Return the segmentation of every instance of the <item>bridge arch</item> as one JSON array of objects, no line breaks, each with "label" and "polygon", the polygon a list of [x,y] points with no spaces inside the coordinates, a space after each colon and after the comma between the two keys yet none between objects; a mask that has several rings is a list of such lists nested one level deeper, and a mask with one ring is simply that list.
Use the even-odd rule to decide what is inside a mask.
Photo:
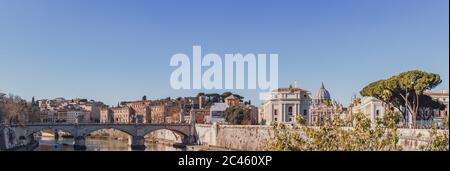
[{"label": "bridge arch", "polygon": [[[153,134],[151,133],[155,133],[154,135],[158,136],[158,132],[165,134],[169,132],[174,134],[175,139],[165,139],[168,140],[173,140],[180,143],[187,143],[187,142],[189,138],[189,132],[188,134],[187,130],[183,129],[168,127],[158,127],[154,128],[147,129],[143,132],[142,136],[145,137],[151,135]],[[161,139],[164,139],[170,137],[170,135],[164,135],[165,137]],[[167,132],[162,132],[162,131],[166,131]]]},{"label": "bridge arch", "polygon": [[75,136],[75,131],[70,128],[71,127],[57,126],[34,126],[27,128],[26,135],[27,136],[33,136],[33,134],[46,130],[58,131],[62,131],[68,133],[73,136]]},{"label": "bridge arch", "polygon": [[110,126],[104,125],[106,126],[96,126],[84,128],[80,136],[84,136],[85,137],[97,131],[103,130],[107,130],[109,129],[119,131],[124,133],[130,136],[136,136],[136,134],[134,130],[126,127],[115,126],[111,125]]},{"label": "bridge arch", "polygon": [[[194,138],[191,134],[191,126],[187,124],[99,124],[95,123],[89,124],[58,124],[52,125],[51,123],[47,125],[43,124],[30,125],[26,125],[26,136],[31,136],[35,133],[46,129],[55,130],[61,130],[70,134],[74,137],[74,148],[82,150],[86,149],[86,145],[85,141],[87,136],[92,133],[99,130],[107,129],[111,129],[119,131],[129,135],[129,144],[132,149],[145,149],[145,136],[153,132],[161,130],[167,130],[167,133],[172,133],[179,138],[172,139],[168,139],[184,144],[188,144],[194,140]],[[167,139],[162,137],[161,139]]]}]

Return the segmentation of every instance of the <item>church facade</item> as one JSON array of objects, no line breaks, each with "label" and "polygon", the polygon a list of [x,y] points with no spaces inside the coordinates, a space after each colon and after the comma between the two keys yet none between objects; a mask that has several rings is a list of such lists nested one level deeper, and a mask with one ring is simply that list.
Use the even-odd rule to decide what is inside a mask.
[{"label": "church facade", "polygon": [[302,116],[303,118],[307,118],[309,105],[311,100],[308,91],[295,87],[290,86],[289,88],[280,88],[270,93],[268,97],[263,101],[262,105],[259,109],[259,122],[262,124],[269,125],[272,123],[295,123],[298,116]]},{"label": "church facade", "polygon": [[343,106],[335,101],[332,100],[329,92],[325,87],[323,83],[322,83],[320,88],[319,89],[316,93],[312,100],[311,106],[310,106],[309,110],[308,125],[320,125],[324,123],[327,119],[332,119],[336,117],[341,117],[341,115],[340,115],[344,110]]}]

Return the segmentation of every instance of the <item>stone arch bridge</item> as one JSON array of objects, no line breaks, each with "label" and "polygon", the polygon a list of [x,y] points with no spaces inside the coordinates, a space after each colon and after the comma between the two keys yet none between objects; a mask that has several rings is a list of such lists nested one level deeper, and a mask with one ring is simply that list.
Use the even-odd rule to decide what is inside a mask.
[{"label": "stone arch bridge", "polygon": [[86,123],[78,124],[56,123],[43,123],[41,124],[30,124],[24,125],[26,132],[26,136],[33,136],[33,134],[41,131],[46,129],[55,130],[60,130],[71,134],[74,138],[74,148],[78,150],[82,150],[86,149],[85,140],[89,134],[98,130],[107,129],[113,129],[121,131],[127,133],[129,136],[129,144],[132,149],[145,149],[145,141],[144,136],[154,131],[161,130],[169,130],[175,133],[180,136],[183,144],[191,144],[195,142],[194,130],[192,125],[188,124],[114,124]]}]

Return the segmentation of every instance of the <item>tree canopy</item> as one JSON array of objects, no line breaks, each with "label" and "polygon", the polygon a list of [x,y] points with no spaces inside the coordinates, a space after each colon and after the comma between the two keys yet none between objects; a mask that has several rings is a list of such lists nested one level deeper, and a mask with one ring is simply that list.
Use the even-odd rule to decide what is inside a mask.
[{"label": "tree canopy", "polygon": [[225,111],[224,115],[225,117],[225,121],[229,122],[233,124],[242,125],[251,124],[251,122],[250,111],[245,109],[241,106],[231,106],[233,107],[228,107]]},{"label": "tree canopy", "polygon": [[[377,120],[376,125],[372,127],[372,121],[363,114],[359,113],[353,115],[351,121],[344,121],[338,117],[327,119],[325,120],[326,124],[316,127],[312,127],[304,126],[304,118],[300,116],[297,119],[297,123],[291,126],[280,123],[271,125],[274,132],[274,137],[269,144],[268,149],[270,150],[289,151],[383,151],[385,150],[390,151],[401,150],[401,148],[398,144],[399,138],[397,134],[397,127],[395,123],[398,117],[397,113],[388,111],[385,117]],[[345,128],[344,125],[352,124],[353,128]]]},{"label": "tree canopy", "polygon": [[376,82],[371,83],[362,89],[359,93],[363,96],[369,96],[374,97],[398,109],[405,115],[403,108],[405,108],[412,116],[413,121],[412,126],[416,127],[415,126],[416,119],[419,108],[423,107],[436,109],[441,107],[437,101],[434,101],[423,93],[427,90],[430,90],[439,85],[442,81],[440,75],[426,72],[415,70],[401,73],[384,80],[374,81]]},{"label": "tree canopy", "polygon": [[0,121],[10,123],[23,123],[27,121],[28,107],[26,101],[21,98],[20,96],[16,96],[16,95],[11,94],[7,96],[1,96],[0,99]]}]

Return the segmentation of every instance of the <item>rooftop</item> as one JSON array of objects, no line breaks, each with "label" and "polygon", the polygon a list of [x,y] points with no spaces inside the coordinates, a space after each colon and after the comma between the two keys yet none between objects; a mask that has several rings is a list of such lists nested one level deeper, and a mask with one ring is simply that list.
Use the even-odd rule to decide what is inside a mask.
[{"label": "rooftop", "polygon": [[430,96],[444,96],[448,97],[449,95],[449,94],[448,90],[442,90],[438,92],[433,92],[429,91],[423,93]]}]

